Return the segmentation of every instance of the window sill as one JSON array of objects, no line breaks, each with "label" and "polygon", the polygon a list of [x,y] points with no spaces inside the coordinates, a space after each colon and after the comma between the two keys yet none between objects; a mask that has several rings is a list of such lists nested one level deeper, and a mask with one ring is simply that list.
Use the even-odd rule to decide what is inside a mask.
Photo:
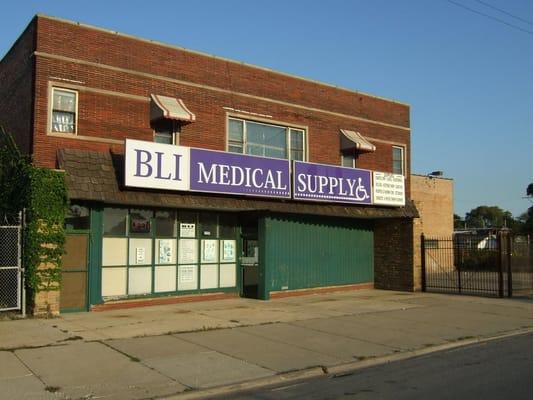
[{"label": "window sill", "polygon": [[88,141],[115,144],[124,144],[124,140],[111,139],[107,138],[96,137],[88,136],[77,135],[76,133],[69,133],[51,132],[47,132],[47,136],[62,138],[68,139]]}]

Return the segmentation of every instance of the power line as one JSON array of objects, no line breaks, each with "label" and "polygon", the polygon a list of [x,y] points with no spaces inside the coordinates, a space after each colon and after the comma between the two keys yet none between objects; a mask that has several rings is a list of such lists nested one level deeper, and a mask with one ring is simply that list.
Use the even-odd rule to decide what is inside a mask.
[{"label": "power line", "polygon": [[529,34],[533,34],[533,31],[528,30],[507,22],[501,19],[482,12],[474,9],[452,0],[446,0],[450,3],[467,10],[471,12],[485,17],[491,19],[500,23],[508,26],[512,28]]},{"label": "power line", "polygon": [[484,5],[485,6],[500,12],[518,20],[533,26],[533,22],[530,21],[521,17],[514,15],[502,9],[485,2],[480,0],[475,0],[479,3]]}]

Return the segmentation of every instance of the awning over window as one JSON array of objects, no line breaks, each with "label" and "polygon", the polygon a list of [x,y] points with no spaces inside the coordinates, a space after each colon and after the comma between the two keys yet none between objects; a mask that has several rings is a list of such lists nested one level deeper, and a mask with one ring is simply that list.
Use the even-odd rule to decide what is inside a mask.
[{"label": "awning over window", "polygon": [[188,122],[194,122],[196,118],[192,112],[188,110],[184,103],[181,99],[153,94],[151,96],[152,101],[151,108],[151,120],[154,120],[162,118]]},{"label": "awning over window", "polygon": [[360,152],[376,152],[376,146],[374,145],[360,134],[359,132],[348,130],[341,129],[341,150],[350,150],[355,149]]}]

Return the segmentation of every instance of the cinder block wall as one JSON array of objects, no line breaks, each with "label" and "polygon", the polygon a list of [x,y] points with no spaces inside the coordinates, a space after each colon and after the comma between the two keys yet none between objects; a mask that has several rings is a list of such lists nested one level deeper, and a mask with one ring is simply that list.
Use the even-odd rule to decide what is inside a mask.
[{"label": "cinder block wall", "polygon": [[421,231],[428,236],[441,236],[450,237],[453,233],[453,180],[448,178],[441,178],[418,175],[411,175],[411,197],[419,212],[421,223]]}]

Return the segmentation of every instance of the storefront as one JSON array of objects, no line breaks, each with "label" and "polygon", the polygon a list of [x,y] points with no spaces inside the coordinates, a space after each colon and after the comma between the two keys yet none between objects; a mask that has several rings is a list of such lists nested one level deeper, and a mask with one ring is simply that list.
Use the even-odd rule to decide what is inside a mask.
[{"label": "storefront", "polygon": [[[296,291],[323,288],[374,287],[374,218],[406,217],[404,176],[343,167],[244,155],[127,139],[123,156],[62,149],[60,154],[61,166],[67,173],[67,185],[74,200],[66,223],[69,231],[67,245],[75,243],[77,257],[87,261],[86,271],[65,269],[67,287],[76,287],[77,291],[63,291],[62,311],[88,309],[99,305],[139,299],[214,294],[236,295],[261,299],[292,294]],[[84,293],[82,281],[89,283]]]}]

